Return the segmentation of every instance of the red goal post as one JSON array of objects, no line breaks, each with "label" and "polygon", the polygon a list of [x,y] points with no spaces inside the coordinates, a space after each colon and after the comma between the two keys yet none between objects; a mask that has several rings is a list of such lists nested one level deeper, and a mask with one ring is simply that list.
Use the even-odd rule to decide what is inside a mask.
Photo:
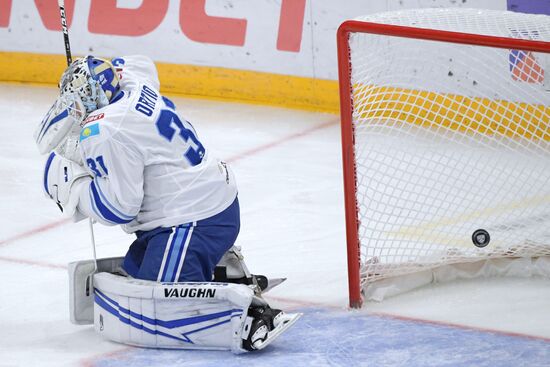
[{"label": "red goal post", "polygon": [[378,23],[356,20],[348,20],[341,24],[337,33],[341,126],[345,200],[346,232],[348,265],[349,298],[350,306],[354,308],[361,307],[363,301],[362,294],[362,282],[360,274],[360,268],[365,260],[361,258],[361,241],[358,234],[360,222],[358,217],[359,207],[356,194],[357,190],[356,153],[353,116],[354,108],[353,100],[354,90],[351,75],[354,66],[350,56],[351,52],[349,41],[350,34],[359,33],[364,33],[394,37],[443,42],[448,43],[489,47],[503,49],[550,53],[550,42],[536,40],[522,39],[454,31],[423,28],[399,25]]}]

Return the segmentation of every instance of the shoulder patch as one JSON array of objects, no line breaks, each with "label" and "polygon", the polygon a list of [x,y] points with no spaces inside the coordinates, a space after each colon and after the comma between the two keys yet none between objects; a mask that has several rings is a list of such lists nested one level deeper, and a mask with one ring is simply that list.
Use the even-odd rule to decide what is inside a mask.
[{"label": "shoulder patch", "polygon": [[84,127],[81,132],[80,137],[80,141],[82,141],[90,137],[95,135],[99,135],[100,131],[99,125],[100,124],[96,123],[95,124],[88,126]]}]

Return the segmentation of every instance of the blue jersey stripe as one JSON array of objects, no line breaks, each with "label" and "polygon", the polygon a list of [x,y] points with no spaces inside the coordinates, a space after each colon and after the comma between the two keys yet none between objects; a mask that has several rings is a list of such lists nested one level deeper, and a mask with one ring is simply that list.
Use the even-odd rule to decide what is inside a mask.
[{"label": "blue jersey stripe", "polygon": [[123,213],[117,209],[114,205],[110,203],[106,197],[101,189],[101,184],[100,186],[99,182],[94,180],[94,184],[99,194],[101,200],[109,209],[112,212],[119,217],[126,220],[132,220],[136,217],[134,216],[128,215]]},{"label": "blue jersey stripe", "polygon": [[96,186],[93,180],[90,185],[90,189],[92,196],[93,202],[96,206],[101,217],[105,219],[110,222],[120,224],[125,224],[130,222],[134,219],[121,218],[114,213],[102,202]]},{"label": "blue jersey stripe", "polygon": [[115,224],[119,224],[117,223],[112,221],[104,217],[99,210],[94,199],[94,196],[92,190],[92,184],[90,184],[89,190],[90,200],[92,208],[92,209],[97,216],[110,223]]},{"label": "blue jersey stripe", "polygon": [[[91,189],[90,188],[89,193],[91,206],[93,211],[97,216],[98,217],[102,218],[107,221],[111,223],[113,222],[111,222],[109,221],[104,218],[103,217],[98,210],[96,205],[94,201]],[[117,223],[113,223],[114,224],[116,224]]]}]

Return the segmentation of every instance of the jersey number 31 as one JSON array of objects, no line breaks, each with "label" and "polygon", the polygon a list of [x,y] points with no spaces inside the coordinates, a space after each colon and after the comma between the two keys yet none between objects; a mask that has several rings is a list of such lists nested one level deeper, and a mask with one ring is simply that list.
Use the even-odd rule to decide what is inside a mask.
[{"label": "jersey number 31", "polygon": [[159,133],[170,142],[173,140],[177,131],[179,132],[178,136],[183,140],[187,147],[184,156],[191,166],[195,166],[201,163],[205,153],[205,148],[196,136],[196,134],[191,124],[187,121],[182,121],[174,110],[168,108],[162,110],[156,124]]}]

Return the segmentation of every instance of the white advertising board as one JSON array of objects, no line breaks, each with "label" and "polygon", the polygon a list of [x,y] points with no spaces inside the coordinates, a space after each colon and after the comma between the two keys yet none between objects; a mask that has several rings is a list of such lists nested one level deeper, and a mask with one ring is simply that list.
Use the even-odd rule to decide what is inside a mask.
[{"label": "white advertising board", "polygon": [[[362,15],[389,10],[425,7],[470,7],[506,10],[508,0],[354,0],[341,1],[327,0],[112,0],[66,0],[73,52],[80,55],[90,53],[107,56],[141,53],[161,62],[246,70],[330,80],[337,80],[336,47],[336,30],[342,21]],[[63,54],[57,0],[1,0],[0,5],[0,51],[54,54]]]}]

